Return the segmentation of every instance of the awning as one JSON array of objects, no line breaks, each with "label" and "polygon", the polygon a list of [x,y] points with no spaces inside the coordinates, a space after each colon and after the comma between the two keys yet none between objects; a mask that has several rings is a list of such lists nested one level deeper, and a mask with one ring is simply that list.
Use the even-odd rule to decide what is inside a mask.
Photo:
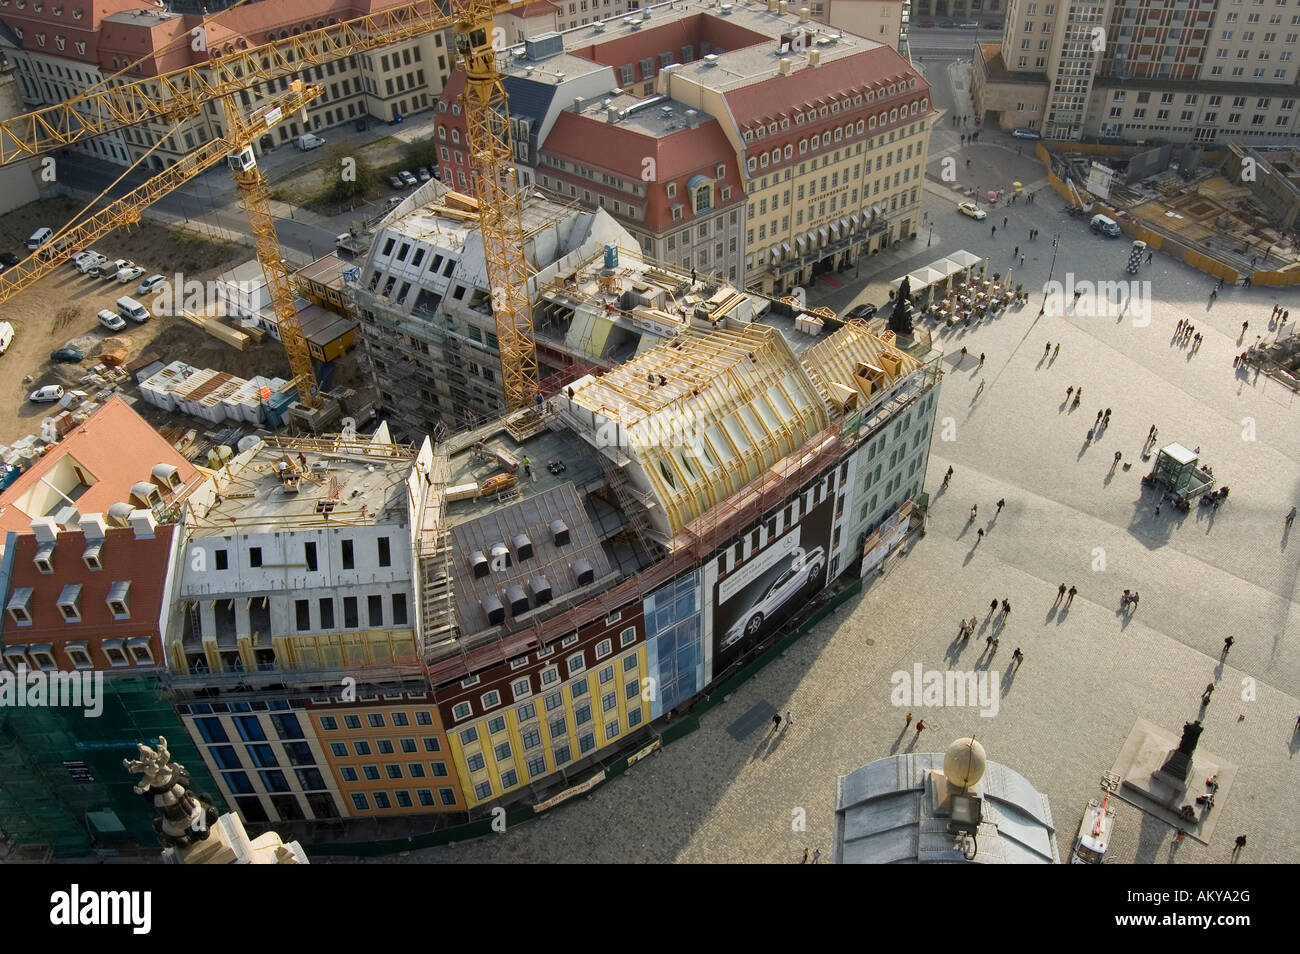
[{"label": "awning", "polygon": [[965,267],[957,262],[947,258],[944,258],[931,263],[929,267],[941,273],[946,278],[965,270]]},{"label": "awning", "polygon": [[849,219],[855,229],[859,227],[861,223],[861,218],[858,212],[855,211],[850,214]]},{"label": "awning", "polygon": [[833,238],[838,241],[841,237],[839,224],[833,221],[829,226]]},{"label": "awning", "polygon": [[792,248],[790,242],[783,241],[781,244],[781,248],[786,255],[792,254]]},{"label": "awning", "polygon": [[847,236],[851,230],[850,219],[847,216],[840,219],[841,235]]},{"label": "awning", "polygon": [[779,261],[781,256],[781,250],[779,245],[772,245],[769,250],[769,255],[772,262],[775,263]]},{"label": "awning", "polygon": [[796,237],[795,241],[801,254],[805,253],[807,246],[805,236],[801,235]]},{"label": "awning", "polygon": [[827,228],[823,226],[818,228],[818,233],[823,244],[829,242],[829,232]]},{"label": "awning", "polygon": [[968,251],[963,249],[950,254],[947,258],[956,263],[963,268],[968,268],[980,264],[983,260],[978,256],[973,254]]}]

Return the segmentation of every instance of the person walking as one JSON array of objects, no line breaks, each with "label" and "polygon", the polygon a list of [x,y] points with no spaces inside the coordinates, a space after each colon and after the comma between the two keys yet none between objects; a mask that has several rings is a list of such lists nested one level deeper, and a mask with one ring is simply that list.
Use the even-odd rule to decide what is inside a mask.
[{"label": "person walking", "polygon": [[926,727],[924,720],[918,720],[916,724],[915,731],[915,737],[918,738],[922,732]]},{"label": "person walking", "polygon": [[1058,588],[1057,596],[1053,606],[1055,606],[1060,604],[1064,598],[1066,593],[1066,585],[1062,582]]},{"label": "person walking", "polygon": [[794,722],[792,712],[788,711],[785,718],[785,723],[787,727],[793,726]]},{"label": "person walking", "polygon": [[1072,604],[1072,601],[1078,591],[1075,586],[1071,585],[1067,592],[1067,598],[1064,606],[1067,608]]},{"label": "person walking", "polygon": [[1202,707],[1207,706],[1215,689],[1215,684],[1209,683],[1203,692],[1202,697]]},{"label": "person walking", "polygon": [[977,371],[984,366],[984,353],[982,350],[980,353],[980,360],[979,367],[975,369]]},{"label": "person walking", "polygon": [[1122,452],[1116,450],[1113,461],[1112,472],[1120,464],[1122,457]]},{"label": "person walking", "polygon": [[1154,251],[1148,250],[1146,261],[1147,264],[1149,264],[1153,261],[1154,255]]},{"label": "person walking", "polygon": [[1243,338],[1248,328],[1249,322],[1244,320],[1242,323],[1242,330],[1241,334]]},{"label": "person walking", "polygon": [[1008,599],[1003,599],[1001,605],[1004,617],[1009,616],[1010,610],[1011,612],[1011,607]]},{"label": "person walking", "polygon": [[1297,509],[1294,505],[1288,513],[1285,520],[1286,528],[1289,530],[1295,520],[1297,513]]},{"label": "person walking", "polygon": [[1104,415],[1104,410],[1099,409],[1095,421],[1094,427],[1099,426],[1101,422]]},{"label": "person walking", "polygon": [[983,528],[978,528],[977,533],[977,538],[976,547],[982,541],[985,532]]},{"label": "person walking", "polygon": [[820,849],[814,848],[812,856],[812,863],[814,864],[818,863],[821,856]]},{"label": "person walking", "polygon": [[991,236],[995,238],[996,234],[997,226],[992,224],[991,229]]},{"label": "person walking", "polygon": [[1054,361],[1059,354],[1060,348],[1059,341],[1053,348],[1052,358]]},{"label": "person walking", "polygon": [[1067,400],[1068,402],[1074,390],[1074,386],[1069,386],[1067,389]]},{"label": "person walking", "polygon": [[1013,651],[1013,655],[1012,657],[1014,666],[1018,669],[1024,657],[1022,650],[1018,647]]},{"label": "person walking", "polygon": [[989,614],[988,619],[992,619],[998,608],[998,601],[995,597],[995,599],[991,601]]},{"label": "person walking", "polygon": [[1013,250],[1013,258],[1019,256],[1019,247],[1020,246],[1016,245]]},{"label": "person walking", "polygon": [[1045,358],[1050,355],[1051,347],[1051,342],[1049,341],[1045,343],[1045,349],[1044,356]]},{"label": "person walking", "polygon": [[809,862],[810,857],[811,849],[807,847],[805,847],[803,856],[801,864],[805,864]]},{"label": "person walking", "polygon": [[905,729],[911,726],[913,719],[913,712],[908,712],[906,716]]},{"label": "person walking", "polygon": [[1006,228],[1008,221],[1008,217],[1004,216],[1003,223],[1004,230]]},{"label": "person walking", "polygon": [[773,724],[770,734],[775,734],[780,728],[782,724],[782,720],[779,713],[774,713],[772,718]]},{"label": "person walking", "polygon": [[1247,836],[1243,834],[1236,837],[1234,844],[1234,848],[1232,852],[1232,860],[1235,861],[1239,853],[1243,850],[1247,843]]},{"label": "person walking", "polygon": [[973,504],[970,510],[969,518],[969,522],[973,522],[977,516],[977,504]]},{"label": "person walking", "polygon": [[1076,389],[1073,405],[1077,407],[1081,402],[1082,388],[1080,387]]},{"label": "person walking", "polygon": [[1223,649],[1220,657],[1225,659],[1229,651],[1235,640],[1233,636],[1229,636],[1224,639],[1223,644]]},{"label": "person walking", "polygon": [[1025,255],[1022,253],[1019,257],[1019,264],[1023,269],[1025,262]]},{"label": "person walking", "polygon": [[982,379],[980,383],[977,388],[975,395],[976,400],[979,397],[983,390],[986,382]]},{"label": "person walking", "polygon": [[531,480],[533,477],[530,457],[524,456],[522,462],[526,476]]},{"label": "person walking", "polygon": [[995,516],[997,516],[1005,506],[1005,498],[1000,498],[997,502],[996,507],[996,511]]},{"label": "person walking", "polygon": [[959,355],[960,355],[959,364],[962,363],[967,355],[967,348],[963,346],[960,350]]}]

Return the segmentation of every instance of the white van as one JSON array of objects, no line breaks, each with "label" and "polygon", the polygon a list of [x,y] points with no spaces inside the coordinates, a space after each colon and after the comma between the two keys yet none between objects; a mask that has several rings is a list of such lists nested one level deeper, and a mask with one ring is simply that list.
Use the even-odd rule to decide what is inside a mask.
[{"label": "white van", "polygon": [[1116,237],[1121,235],[1121,229],[1117,222],[1110,218],[1104,215],[1098,214],[1091,219],[1090,226],[1092,230],[1106,235],[1110,237]]},{"label": "white van", "polygon": [[0,355],[3,355],[13,341],[14,335],[14,330],[12,325],[7,322],[0,322]]},{"label": "white van", "polygon": [[147,309],[131,297],[123,296],[116,301],[116,306],[121,316],[137,323],[143,323],[151,317]]},{"label": "white van", "polygon": [[35,251],[51,239],[53,232],[49,227],[41,227],[34,232],[29,238],[27,245],[28,251]]}]

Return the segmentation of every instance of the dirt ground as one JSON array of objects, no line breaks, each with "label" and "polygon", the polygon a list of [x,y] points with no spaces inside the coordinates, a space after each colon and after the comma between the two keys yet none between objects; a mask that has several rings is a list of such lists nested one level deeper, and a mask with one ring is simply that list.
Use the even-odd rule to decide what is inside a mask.
[{"label": "dirt ground", "polygon": [[[155,351],[165,361],[182,359],[197,367],[208,367],[248,377],[258,374],[289,377],[287,362],[278,343],[271,339],[244,352],[229,347],[183,319],[155,316],[142,325],[132,324],[115,336],[97,324],[96,311],[106,308],[114,311],[117,297],[134,294],[135,282],[124,285],[79,274],[66,262],[55,271],[0,305],[0,319],[14,325],[14,342],[0,360],[0,444],[7,444],[30,433],[39,433],[41,420],[50,414],[52,405],[30,403],[26,395],[40,386],[57,383],[71,388],[97,363],[96,356],[119,345],[128,348],[128,362],[146,351]],[[152,223],[142,223],[96,243],[95,249],[112,258],[130,258],[146,269],[146,273],[183,274],[203,282],[253,255],[250,249],[236,243],[217,243]],[[0,249],[26,255],[25,240],[38,226],[65,223],[80,211],[80,204],[64,199],[37,201],[0,218]],[[72,343],[88,355],[81,364],[53,364],[49,353]]]},{"label": "dirt ground", "polygon": [[[329,188],[333,185],[339,169],[336,153],[327,145],[320,160],[308,166],[297,168],[291,176],[275,183],[273,198],[323,213],[333,213],[335,204],[326,199]],[[410,145],[394,137],[386,137],[359,148],[356,152],[377,174],[378,182],[365,193],[364,200],[371,200],[394,193],[387,181],[388,177],[407,166],[407,151]]]}]

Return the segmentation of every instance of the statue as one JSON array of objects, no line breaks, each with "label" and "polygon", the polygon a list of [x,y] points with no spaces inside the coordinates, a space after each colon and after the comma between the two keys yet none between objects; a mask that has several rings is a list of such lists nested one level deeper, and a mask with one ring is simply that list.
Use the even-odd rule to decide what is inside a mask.
[{"label": "statue", "polygon": [[159,736],[157,747],[152,748],[142,743],[137,746],[140,758],[136,760],[124,759],[123,764],[127,771],[144,776],[132,789],[149,799],[162,816],[155,819],[154,827],[163,848],[185,848],[209,837],[211,825],[217,821],[218,813],[209,796],[194,794],[190,789],[191,777],[181,764],[172,762],[165,737]]},{"label": "statue", "polygon": [[1185,723],[1183,729],[1178,751],[1190,756],[1194,753],[1199,738],[1203,731],[1202,724],[1198,721]]},{"label": "statue", "polygon": [[910,279],[905,276],[900,284],[888,322],[888,329],[892,331],[897,335],[911,335],[913,331],[913,324],[912,320],[913,308],[911,297]]}]

